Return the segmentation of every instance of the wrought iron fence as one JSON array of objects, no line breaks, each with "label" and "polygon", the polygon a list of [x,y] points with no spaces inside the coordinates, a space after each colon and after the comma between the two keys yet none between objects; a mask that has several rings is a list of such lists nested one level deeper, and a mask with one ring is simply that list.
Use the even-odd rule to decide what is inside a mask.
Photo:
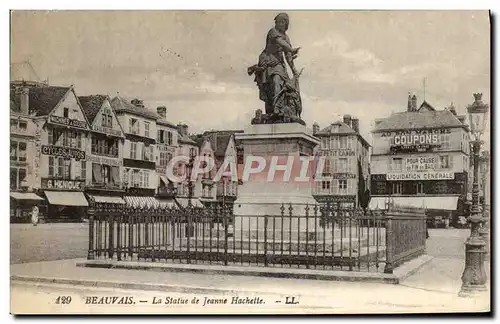
[{"label": "wrought iron fence", "polygon": [[291,267],[309,269],[331,269],[353,271],[380,271],[390,272],[402,262],[419,255],[425,248],[425,217],[412,213],[398,213],[388,210],[364,211],[331,203],[324,205],[300,205],[282,204],[276,213],[269,215],[234,215],[233,209],[221,204],[203,208],[190,207],[181,209],[174,208],[138,209],[110,205],[94,204],[89,209],[89,259],[101,259],[132,260],[225,265],[234,264],[273,267]]}]

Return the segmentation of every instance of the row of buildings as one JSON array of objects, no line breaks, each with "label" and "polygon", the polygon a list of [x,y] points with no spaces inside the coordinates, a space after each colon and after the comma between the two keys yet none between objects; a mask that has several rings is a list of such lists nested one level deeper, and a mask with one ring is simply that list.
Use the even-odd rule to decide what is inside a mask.
[{"label": "row of buildings", "polygon": [[[11,217],[18,219],[25,217],[33,204],[38,204],[43,215],[53,218],[83,218],[89,200],[110,204],[125,204],[136,207],[164,205],[182,207],[187,205],[189,196],[194,197],[191,202],[196,206],[225,202],[229,207],[236,198],[240,182],[225,178],[214,184],[213,177],[225,157],[236,156],[240,168],[243,154],[234,136],[242,130],[210,131],[195,135],[190,134],[187,124],[168,122],[166,106],[157,107],[156,111],[150,110],[138,99],[126,99],[120,96],[112,98],[104,95],[77,96],[74,87],[57,87],[38,82],[12,81],[11,86],[11,165],[10,172],[11,194]],[[425,101],[418,105],[416,95],[409,95],[406,110],[376,120],[372,133],[372,145],[360,134],[359,119],[349,115],[322,128],[315,122],[312,134],[320,139],[320,143],[315,149],[315,154],[326,157],[323,173],[329,176],[330,180],[314,182],[313,195],[319,203],[336,202],[358,207],[362,195],[369,191],[371,198],[369,208],[384,208],[389,203],[426,208],[429,215],[447,218],[455,222],[458,216],[466,215],[472,185],[470,133],[465,116],[458,115],[453,105],[439,111]],[[203,155],[215,158],[217,168],[193,181],[191,196],[189,182],[173,183],[167,177],[167,164],[176,155],[191,156]],[[184,163],[174,165],[174,174],[181,175],[187,171]]]},{"label": "row of buildings", "polygon": [[[194,157],[198,155],[210,156],[221,162],[227,154],[238,155],[233,134],[239,131],[209,132],[198,135],[191,135],[186,124],[174,124],[166,119],[167,107],[158,107],[156,112],[146,108],[140,99],[129,100],[119,96],[112,98],[105,95],[78,96],[73,87],[50,86],[39,82],[14,82],[10,90],[10,159],[11,217],[15,220],[27,219],[33,206],[37,204],[43,218],[53,220],[84,218],[90,200],[97,203],[126,205],[134,207],[154,207],[159,206],[186,207],[190,196],[192,205],[199,207],[209,203],[230,202],[235,199],[238,182],[224,178],[218,183],[214,183],[212,174],[204,174],[192,182],[192,190],[190,194],[190,182],[173,183],[167,176],[167,165],[175,155]],[[173,174],[181,176],[186,173],[188,166],[183,162],[173,167]]]}]

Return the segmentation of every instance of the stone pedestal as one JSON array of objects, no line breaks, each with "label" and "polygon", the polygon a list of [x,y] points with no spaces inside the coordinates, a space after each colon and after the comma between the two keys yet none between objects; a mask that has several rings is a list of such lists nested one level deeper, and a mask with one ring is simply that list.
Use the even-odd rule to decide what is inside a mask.
[{"label": "stone pedestal", "polygon": [[[247,237],[263,239],[265,235],[278,235],[284,239],[297,238],[305,239],[306,231],[310,233],[319,232],[319,219],[315,220],[314,206],[316,202],[312,195],[314,162],[310,161],[307,175],[303,171],[301,156],[313,156],[313,148],[319,144],[319,140],[312,136],[312,131],[298,123],[283,123],[281,124],[263,124],[251,125],[241,134],[236,134],[236,138],[241,142],[244,150],[244,162],[246,166],[249,156],[262,157],[266,162],[266,167],[257,174],[251,174],[248,180],[239,188],[238,197],[234,204],[234,211],[235,219],[234,228],[236,237],[247,238]],[[289,179],[283,179],[285,171],[277,171],[272,179],[268,179],[270,166],[273,157],[278,158],[278,165],[286,165],[290,158],[293,162]],[[309,177],[309,181],[302,181],[296,178],[301,175]],[[309,206],[308,218],[305,210]],[[315,214],[320,215],[319,209]],[[267,234],[263,233],[267,227]],[[253,163],[254,168],[257,163]]]}]

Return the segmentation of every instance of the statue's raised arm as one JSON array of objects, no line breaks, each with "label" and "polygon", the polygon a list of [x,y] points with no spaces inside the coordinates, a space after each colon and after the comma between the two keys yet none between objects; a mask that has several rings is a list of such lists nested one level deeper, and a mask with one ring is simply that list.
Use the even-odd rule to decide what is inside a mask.
[{"label": "statue's raised arm", "polygon": [[[289,26],[289,16],[285,13],[280,13],[275,18],[275,26],[268,31],[266,39],[266,45],[259,57],[258,64],[252,66],[248,68],[248,75],[255,74],[255,81],[259,88],[259,96],[261,100],[265,102],[265,113],[260,120],[265,123],[294,122],[304,123],[300,118],[302,107],[298,80],[299,74],[295,66],[294,61],[298,54],[300,48],[293,48],[290,40],[286,32]],[[288,76],[286,65],[287,63],[293,74],[293,80]]]}]

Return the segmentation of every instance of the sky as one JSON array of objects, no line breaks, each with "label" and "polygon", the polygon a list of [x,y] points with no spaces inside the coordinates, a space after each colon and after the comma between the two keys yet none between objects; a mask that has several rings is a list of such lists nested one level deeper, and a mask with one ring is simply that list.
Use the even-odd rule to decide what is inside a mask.
[{"label": "sky", "polygon": [[[127,98],[141,98],[150,110],[162,105],[167,106],[167,119],[174,123],[187,122],[191,134],[211,129],[245,129],[257,109],[264,109],[264,103],[258,99],[258,90],[252,76],[248,76],[247,67],[255,64],[265,45],[266,34],[274,24],[273,20],[278,11],[72,11],[44,12],[15,11],[11,17],[11,63],[29,60],[41,79],[48,79],[51,85],[74,85],[78,95],[107,94],[113,97],[118,93]],[[490,103],[490,24],[488,11],[288,11],[290,18],[289,36],[293,46],[302,48],[294,65],[303,70],[300,81],[303,104],[303,118],[310,128],[315,121],[323,128],[349,114],[360,119],[361,133],[368,139],[375,120],[406,109],[408,91],[417,94],[419,106],[424,98],[424,77],[425,81],[425,100],[437,109],[443,109],[453,103],[459,114],[465,114],[467,104],[473,103],[473,93],[481,91],[485,103]],[[488,130],[484,137],[489,143]]]}]

